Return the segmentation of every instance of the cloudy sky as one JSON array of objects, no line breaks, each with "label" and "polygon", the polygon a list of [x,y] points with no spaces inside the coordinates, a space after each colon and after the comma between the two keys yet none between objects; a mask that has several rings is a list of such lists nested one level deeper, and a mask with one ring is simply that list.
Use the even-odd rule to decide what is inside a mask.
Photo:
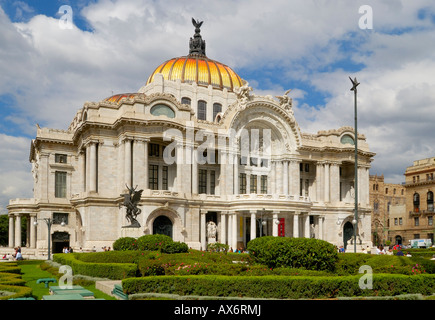
[{"label": "cloudy sky", "polygon": [[[403,171],[415,160],[435,156],[434,114],[435,104],[435,4],[433,0],[355,0],[222,0],[218,1],[150,0],[38,0],[20,1],[0,0],[0,213],[5,213],[9,198],[32,197],[32,179],[28,160],[31,140],[36,135],[36,126],[67,129],[76,112],[87,101],[98,101],[115,93],[135,92],[143,85],[154,68],[167,59],[188,54],[188,40],[194,34],[191,17],[204,21],[201,32],[207,44],[207,56],[231,66],[252,86],[257,94],[281,95],[289,88],[294,102],[296,118],[303,132],[315,133],[319,131],[354,125],[353,97],[349,76],[358,78],[358,130],[366,136],[371,149],[376,155],[370,174],[384,174],[386,182],[397,183],[404,181]],[[71,11],[58,12],[62,5],[70,6]]]}]

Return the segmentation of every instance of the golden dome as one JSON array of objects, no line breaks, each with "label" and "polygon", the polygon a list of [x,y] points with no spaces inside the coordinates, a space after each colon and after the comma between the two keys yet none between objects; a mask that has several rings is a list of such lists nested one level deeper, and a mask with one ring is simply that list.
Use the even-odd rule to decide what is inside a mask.
[{"label": "golden dome", "polygon": [[189,55],[171,59],[158,66],[150,76],[147,81],[147,85],[153,82],[155,74],[161,73],[164,79],[174,81],[181,80],[182,83],[194,83],[204,86],[212,85],[213,88],[222,89],[227,88],[230,92],[243,85],[242,80],[231,68],[219,62],[210,59],[206,56],[205,49],[206,45],[200,34],[200,28],[203,22],[201,22],[192,18],[192,22],[195,27],[195,33],[189,42]]},{"label": "golden dome", "polygon": [[191,83],[195,82],[199,85],[207,86],[211,84],[214,88],[221,89],[226,88],[230,91],[242,86],[242,79],[229,67],[219,62],[210,59],[203,55],[192,54],[190,55],[171,59],[158,66],[150,76],[146,84],[152,83],[156,73],[161,73],[164,79],[174,81],[179,80],[183,83]]}]

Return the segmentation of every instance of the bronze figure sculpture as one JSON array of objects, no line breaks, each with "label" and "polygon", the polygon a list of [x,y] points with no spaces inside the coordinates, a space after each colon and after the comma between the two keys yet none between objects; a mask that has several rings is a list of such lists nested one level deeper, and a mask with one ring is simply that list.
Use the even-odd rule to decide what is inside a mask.
[{"label": "bronze figure sculpture", "polygon": [[123,194],[120,195],[124,197],[124,202],[123,204],[126,208],[126,218],[130,223],[130,225],[123,227],[140,227],[140,223],[136,220],[137,216],[141,213],[141,209],[137,207],[138,204],[141,198],[142,193],[143,189],[136,191],[137,186],[134,188],[129,188],[126,184],[126,186],[129,191],[129,193]]}]

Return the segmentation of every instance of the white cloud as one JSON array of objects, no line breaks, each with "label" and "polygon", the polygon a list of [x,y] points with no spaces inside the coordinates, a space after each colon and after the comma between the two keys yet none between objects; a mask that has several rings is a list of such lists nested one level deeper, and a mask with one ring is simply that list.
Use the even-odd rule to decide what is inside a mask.
[{"label": "white cloud", "polygon": [[[303,132],[314,132],[353,124],[353,99],[348,76],[356,76],[361,83],[359,87],[359,131],[366,135],[371,148],[376,154],[372,173],[384,174],[387,179],[399,182],[405,169],[413,160],[435,155],[430,112],[435,102],[435,75],[434,7],[431,1],[366,1],[362,3],[346,1],[303,0],[293,1],[280,0],[272,1],[200,1],[102,0],[88,5],[79,14],[86,18],[93,32],[88,32],[75,28],[68,30],[61,29],[57,19],[38,14],[26,22],[12,23],[0,7],[0,94],[13,94],[17,100],[15,111],[7,116],[11,124],[18,125],[24,136],[35,136],[35,123],[54,128],[66,129],[78,109],[87,101],[97,101],[115,93],[136,91],[143,85],[154,68],[167,59],[188,54],[188,40],[195,33],[190,21],[192,17],[203,20],[202,34],[207,44],[207,55],[241,71],[257,70],[263,79],[247,78],[258,94],[282,95],[289,88],[287,84],[300,80],[331,97],[323,105],[308,105],[310,94],[305,87],[294,87],[290,94],[294,102],[296,118]],[[0,200],[2,205],[7,197],[30,196],[32,185],[28,156],[29,140],[17,137],[20,147],[6,158],[0,158]],[[360,30],[358,9],[363,3],[373,6],[374,30]],[[364,66],[355,73],[333,67],[337,60]],[[1,135],[0,146],[10,149],[14,137]]]},{"label": "white cloud", "polygon": [[6,207],[9,203],[9,199],[22,198],[28,198],[32,196],[33,181],[31,173],[31,166],[28,160],[30,147],[30,140],[22,137],[14,137],[3,134],[0,134],[0,200],[0,214],[6,213]]}]

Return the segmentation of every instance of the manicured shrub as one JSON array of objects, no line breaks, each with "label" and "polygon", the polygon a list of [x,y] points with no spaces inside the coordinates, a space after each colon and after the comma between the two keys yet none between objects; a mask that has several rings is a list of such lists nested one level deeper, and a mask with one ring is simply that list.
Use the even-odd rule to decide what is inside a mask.
[{"label": "manicured shrub", "polygon": [[182,242],[164,242],[162,246],[161,247],[161,252],[164,253],[170,254],[179,253],[184,253],[188,252],[189,249],[187,244]]},{"label": "manicured shrub", "polygon": [[11,293],[10,295],[0,296],[0,300],[6,300],[19,298],[26,297],[31,297],[32,293],[32,289],[28,287],[23,286],[7,285],[0,284],[0,291]]},{"label": "manicured shrub", "polygon": [[76,259],[76,257],[80,257],[81,254],[73,253],[66,254],[57,254],[53,255],[53,261],[57,262],[63,265],[69,265],[72,269],[74,274],[79,274],[94,277],[108,278],[113,280],[136,276],[137,269],[137,265],[133,263],[100,263],[86,262]]},{"label": "manicured shrub", "polygon": [[286,299],[304,299],[361,296],[392,296],[413,293],[421,293],[429,296],[435,289],[435,275],[420,275],[416,276],[394,275],[375,275],[373,277],[373,289],[362,289],[359,284],[360,276],[319,277],[260,276],[245,277],[237,276],[217,276],[199,275],[194,277],[188,276],[163,276],[123,279],[122,284],[125,293],[130,294],[152,292],[185,295],[242,297]]},{"label": "manicured shrub", "polygon": [[135,246],[136,239],[132,237],[124,237],[117,239],[113,244],[113,249],[117,251],[135,250],[137,249]]},{"label": "manicured shrub", "polygon": [[157,250],[161,250],[161,249],[165,244],[173,242],[172,238],[168,236],[160,234],[155,234],[153,235],[146,235],[142,236],[137,239],[137,250],[151,250],[149,251]]},{"label": "manicured shrub", "polygon": [[338,257],[337,249],[329,242],[317,239],[303,238],[298,238],[276,237],[268,236],[254,239],[248,243],[247,248],[254,261],[258,263],[264,264],[271,268],[282,267],[304,268],[310,270],[334,270]]},{"label": "manicured shrub", "polygon": [[339,258],[336,264],[335,274],[340,275],[354,275],[358,274],[359,268],[364,265],[369,265],[374,273],[400,274],[409,275],[413,275],[417,273],[426,273],[431,274],[435,273],[435,263],[430,260],[418,257],[412,257],[388,255],[374,255],[358,253],[348,253],[344,254],[339,254]]}]

